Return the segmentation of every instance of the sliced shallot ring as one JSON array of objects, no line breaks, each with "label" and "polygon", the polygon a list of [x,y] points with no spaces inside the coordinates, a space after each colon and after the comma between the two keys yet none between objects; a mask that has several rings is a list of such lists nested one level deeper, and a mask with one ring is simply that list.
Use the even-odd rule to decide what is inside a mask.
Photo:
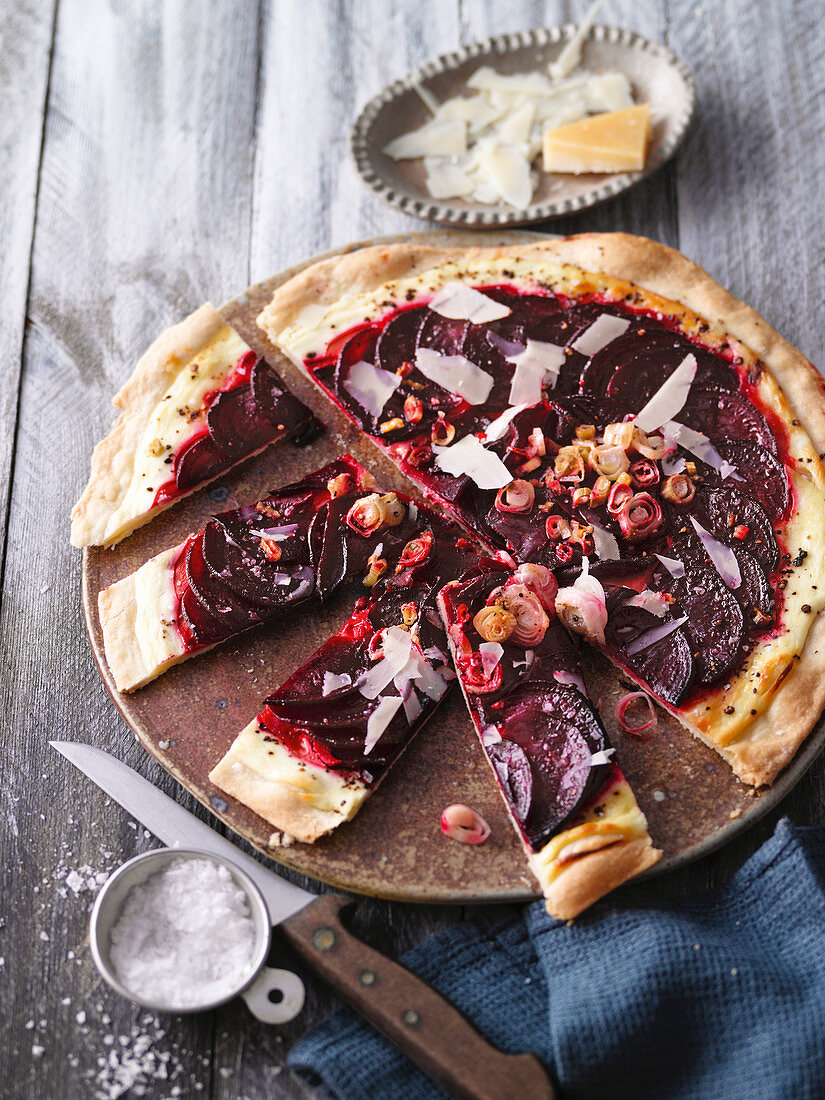
[{"label": "sliced shallot ring", "polygon": [[461,843],[473,845],[481,844],[489,837],[491,830],[489,824],[474,809],[462,804],[454,804],[445,808],[441,815],[440,824],[441,830],[444,835]]},{"label": "sliced shallot ring", "polygon": [[[619,701],[616,708],[616,720],[622,730],[630,735],[639,737],[646,732],[654,732],[658,725],[658,719],[651,700],[645,692],[638,691],[626,693]],[[635,725],[630,723],[627,718],[627,709],[639,700],[646,702],[648,716],[647,721]]]}]

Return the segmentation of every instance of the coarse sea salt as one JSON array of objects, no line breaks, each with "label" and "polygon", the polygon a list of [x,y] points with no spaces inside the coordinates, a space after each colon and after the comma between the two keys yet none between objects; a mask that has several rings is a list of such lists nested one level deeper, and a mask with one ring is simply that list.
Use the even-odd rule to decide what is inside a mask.
[{"label": "coarse sea salt", "polygon": [[177,1009],[209,1004],[231,994],[249,973],[256,945],[255,929],[245,892],[236,884],[227,868],[208,859],[181,857],[170,862],[167,866],[130,891],[111,933],[110,959],[120,980],[138,998]]}]

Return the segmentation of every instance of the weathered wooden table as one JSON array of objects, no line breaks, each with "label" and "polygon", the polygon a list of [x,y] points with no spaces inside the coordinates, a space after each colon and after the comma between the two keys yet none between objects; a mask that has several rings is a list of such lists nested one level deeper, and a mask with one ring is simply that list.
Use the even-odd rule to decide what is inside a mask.
[{"label": "weathered wooden table", "polygon": [[[348,157],[347,130],[362,104],[384,84],[435,54],[487,35],[578,18],[586,4],[532,0],[352,0],[203,0],[6,0],[0,6],[0,236],[4,252],[0,277],[0,504],[7,519],[2,555],[0,973],[0,1093],[11,1098],[150,1096],[268,1099],[309,1094],[283,1066],[289,1043],[333,1006],[333,999],[310,977],[308,1008],[291,1026],[274,1030],[257,1024],[238,1001],[209,1016],[157,1019],[118,998],[98,978],[85,943],[91,898],[108,870],[155,842],[47,747],[49,737],[85,740],[111,750],[199,814],[204,812],[145,756],[115,712],[94,670],[80,615],[79,556],[68,544],[68,512],[86,479],[90,449],[112,420],[111,397],[153,335],[207,299],[216,302],[310,254],[356,239],[422,227],[375,200],[358,182]],[[822,363],[825,139],[825,26],[819,1],[607,0],[600,21],[628,26],[669,45],[696,72],[698,113],[678,159],[641,186],[592,212],[547,226],[556,231],[626,229],[676,245],[761,312],[812,359]],[[463,917],[462,911],[361,902],[355,926],[390,954]],[[772,830],[777,812],[725,850],[662,883],[674,895],[696,892],[728,875]],[[824,760],[811,770],[781,809],[800,824],[823,820]]]}]

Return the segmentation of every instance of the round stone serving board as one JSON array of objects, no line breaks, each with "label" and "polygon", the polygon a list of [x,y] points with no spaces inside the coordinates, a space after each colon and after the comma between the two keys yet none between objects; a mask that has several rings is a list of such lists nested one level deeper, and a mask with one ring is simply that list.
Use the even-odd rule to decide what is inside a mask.
[{"label": "round stone serving board", "polygon": [[[98,593],[204,525],[210,515],[256,499],[348,451],[374,472],[378,483],[416,493],[395,468],[258,330],[254,320],[277,287],[319,256],[247,290],[222,308],[223,314],[327,425],[327,431],[303,449],[288,443],[271,448],[159,516],[109,551],[91,547],[83,555],[83,609],[93,652],[106,689],[140,742],[171,774],[222,821],[272,859],[310,877],[356,893],[415,902],[505,902],[532,898],[538,893],[457,689],[449,696],[355,819],[315,845],[271,846],[272,827],[210,783],[207,774],[259,709],[263,699],[346,620],[357,589],[344,590],[328,606],[304,605],[278,621],[185,662],[133,695],[117,692],[104,656],[97,606]],[[825,726],[821,723],[770,791],[756,792],[737,781],[725,763],[660,709],[658,730],[645,742],[622,735],[614,720],[616,702],[629,688],[604,658],[585,647],[586,679],[626,773],[647,816],[652,837],[665,854],[653,873],[675,868],[725,843],[772,808],[797,782],[825,743]],[[463,846],[442,836],[438,825],[442,808],[457,801],[470,804],[491,823],[492,837],[482,846]],[[524,233],[479,233],[442,231],[361,242],[331,254],[345,253],[369,244],[409,241],[441,245],[514,243],[537,235]]]}]

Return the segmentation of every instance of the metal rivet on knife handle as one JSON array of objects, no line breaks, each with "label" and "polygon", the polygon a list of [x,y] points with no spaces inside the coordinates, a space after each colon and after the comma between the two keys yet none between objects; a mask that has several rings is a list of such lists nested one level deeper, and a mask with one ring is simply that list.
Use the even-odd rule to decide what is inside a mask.
[{"label": "metal rivet on knife handle", "polygon": [[321,927],[314,932],[312,938],[313,943],[319,950],[324,951],[330,950],[334,946],[336,939],[335,933],[331,928],[325,927]]}]

